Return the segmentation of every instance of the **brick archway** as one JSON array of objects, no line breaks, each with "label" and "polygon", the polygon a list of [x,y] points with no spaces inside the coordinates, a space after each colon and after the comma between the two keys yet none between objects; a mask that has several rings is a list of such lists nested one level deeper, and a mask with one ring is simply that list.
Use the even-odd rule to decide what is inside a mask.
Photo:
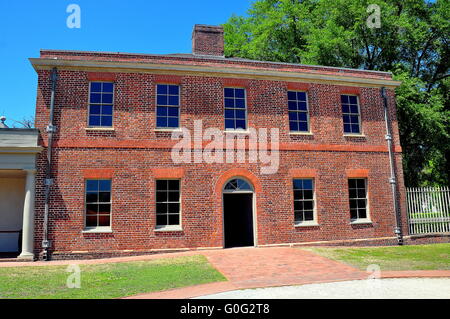
[{"label": "brick archway", "polygon": [[253,173],[246,169],[238,168],[234,168],[236,169],[231,169],[223,173],[219,178],[216,183],[215,188],[215,195],[219,202],[221,201],[222,189],[224,185],[227,181],[233,177],[243,177],[252,183],[255,193],[259,193],[262,189],[262,187],[257,177]]},{"label": "brick archway", "polygon": [[223,190],[224,185],[232,178],[243,178],[252,184],[253,188],[253,235],[254,241],[253,239],[254,246],[258,246],[258,213],[260,209],[258,197],[262,190],[262,186],[257,177],[253,173],[246,169],[240,168],[235,168],[229,170],[225,172],[220,176],[216,182],[215,187],[215,192],[214,196],[216,202],[217,216],[220,216],[221,222],[221,226],[219,232],[220,236],[222,240],[222,246],[225,247],[224,232],[224,213],[222,204]]}]

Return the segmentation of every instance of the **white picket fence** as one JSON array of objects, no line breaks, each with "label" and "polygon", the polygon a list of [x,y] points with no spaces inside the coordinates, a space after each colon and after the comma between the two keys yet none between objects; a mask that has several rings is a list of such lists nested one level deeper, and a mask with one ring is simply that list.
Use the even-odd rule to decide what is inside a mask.
[{"label": "white picket fence", "polygon": [[450,232],[450,191],[449,187],[422,187],[420,188],[407,188],[407,206],[409,229],[409,234],[425,234]]}]

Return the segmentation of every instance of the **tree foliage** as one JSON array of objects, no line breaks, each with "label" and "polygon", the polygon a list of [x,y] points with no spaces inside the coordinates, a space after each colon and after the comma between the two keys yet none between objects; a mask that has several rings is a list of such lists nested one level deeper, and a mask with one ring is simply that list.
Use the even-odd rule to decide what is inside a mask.
[{"label": "tree foliage", "polygon": [[[410,186],[448,184],[450,167],[450,139],[449,124],[450,120],[449,75],[450,2],[446,0],[429,1],[417,0],[255,0],[245,16],[232,16],[224,26],[225,36],[225,55],[261,60],[357,68],[393,72],[395,78],[403,82],[396,92],[401,142],[404,152],[404,168],[406,185]],[[366,23],[372,12],[367,8],[373,4],[379,5],[381,28],[370,28]]]}]

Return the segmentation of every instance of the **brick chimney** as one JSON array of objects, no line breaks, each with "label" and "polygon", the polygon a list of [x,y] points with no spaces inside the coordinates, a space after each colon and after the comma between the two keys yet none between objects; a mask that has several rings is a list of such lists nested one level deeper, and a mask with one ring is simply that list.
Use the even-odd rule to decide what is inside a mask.
[{"label": "brick chimney", "polygon": [[192,35],[192,50],[193,54],[198,55],[220,56],[223,57],[224,55],[223,26],[215,26],[195,24]]}]

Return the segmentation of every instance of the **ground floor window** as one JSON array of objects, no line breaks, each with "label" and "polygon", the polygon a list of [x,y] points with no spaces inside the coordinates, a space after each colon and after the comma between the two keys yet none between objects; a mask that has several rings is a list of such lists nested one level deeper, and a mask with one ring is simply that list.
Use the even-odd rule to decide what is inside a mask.
[{"label": "ground floor window", "polygon": [[313,179],[294,179],[293,182],[294,207],[295,223],[298,224],[306,223],[310,223],[314,222],[314,183]]},{"label": "ground floor window", "polygon": [[180,180],[156,180],[156,226],[159,227],[169,226],[180,225]]},{"label": "ground floor window", "polygon": [[355,221],[368,218],[367,209],[368,211],[367,204],[367,180],[362,178],[348,179],[350,212],[351,220]]},{"label": "ground floor window", "polygon": [[86,207],[85,224],[86,228],[99,227],[107,226],[106,227],[111,226],[111,180],[104,180],[90,179],[86,181],[86,187],[85,185],[86,193],[85,199]]}]

